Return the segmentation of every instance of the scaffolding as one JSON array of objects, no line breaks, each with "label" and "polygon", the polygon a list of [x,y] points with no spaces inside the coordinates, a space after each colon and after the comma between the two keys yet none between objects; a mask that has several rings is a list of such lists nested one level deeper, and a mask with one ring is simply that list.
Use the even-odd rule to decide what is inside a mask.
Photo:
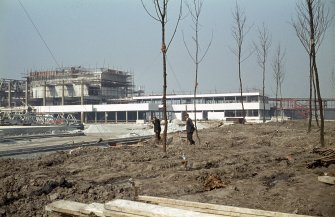
[{"label": "scaffolding", "polygon": [[12,107],[25,105],[25,100],[27,97],[26,92],[27,94],[27,89],[26,80],[5,79],[1,78],[0,79],[0,107]]},{"label": "scaffolding", "polygon": [[85,68],[78,66],[80,67],[68,67],[47,71],[38,71],[30,72],[28,77],[30,93],[30,101],[32,105],[61,105],[84,104],[93,104],[108,103],[113,101],[116,99],[123,99],[131,97],[133,94],[133,77],[132,73],[106,68],[99,68],[91,69]]}]

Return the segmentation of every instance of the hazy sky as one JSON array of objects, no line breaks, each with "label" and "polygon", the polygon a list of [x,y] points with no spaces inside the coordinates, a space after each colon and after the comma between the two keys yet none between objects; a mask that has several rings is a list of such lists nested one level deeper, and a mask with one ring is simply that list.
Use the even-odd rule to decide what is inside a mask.
[{"label": "hazy sky", "polygon": [[[142,6],[140,0],[20,0],[44,39],[59,65],[63,66],[106,67],[133,72],[136,86],[145,86],[146,93],[155,93],[162,92],[163,81],[161,49],[161,35],[160,24],[148,16]],[[268,26],[269,31],[272,36],[272,44],[267,62],[266,83],[266,94],[274,96],[274,83],[272,65],[274,52],[279,43],[286,50],[285,63],[285,79],[283,85],[283,95],[287,97],[307,97],[309,92],[308,81],[308,55],[300,43],[291,24],[291,20],[296,18],[296,0],[239,0],[238,3],[245,12],[247,18],[246,25],[252,27],[245,40],[245,51],[250,50],[253,41],[257,41],[257,27],[263,23]],[[213,40],[212,45],[199,70],[199,90],[204,93],[212,91],[223,92],[237,92],[239,88],[237,59],[229,48],[235,46],[231,30],[233,23],[232,12],[235,6],[235,0],[205,0],[200,19],[201,26],[200,41],[203,52],[213,33]],[[21,6],[19,0],[0,0],[0,77],[19,79],[31,70],[39,70],[54,69],[58,67],[54,60]],[[168,92],[189,92],[193,90],[194,82],[194,66],[183,43],[182,31],[186,40],[191,45],[192,30],[190,17],[186,17],[181,22],[173,42],[168,52]],[[333,22],[318,53],[318,60],[322,97],[335,97],[335,92],[332,82],[332,71],[335,67],[335,27]],[[262,89],[262,73],[254,55],[242,63],[242,78],[245,90]],[[169,20],[166,38],[170,38],[179,7],[177,0],[171,0],[169,11]],[[331,14],[334,14],[335,1],[327,0],[326,4]],[[150,10],[151,0],[144,0]],[[183,11],[186,15],[186,6]]]}]

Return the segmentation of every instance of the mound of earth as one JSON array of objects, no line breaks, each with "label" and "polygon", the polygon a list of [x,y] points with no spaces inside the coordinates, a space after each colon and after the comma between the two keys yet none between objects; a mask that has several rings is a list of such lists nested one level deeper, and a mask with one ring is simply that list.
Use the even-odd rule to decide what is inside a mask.
[{"label": "mound of earth", "polygon": [[[44,207],[53,201],[63,199],[86,203],[98,202],[103,203],[118,198],[131,199],[133,195],[133,189],[129,179],[131,178],[139,188],[139,194],[202,202],[299,214],[322,216],[335,216],[335,186],[319,182],[317,177],[326,173],[330,174],[335,172],[335,165],[310,169],[306,166],[321,156],[311,151],[319,145],[319,131],[315,126],[310,134],[306,133],[307,126],[305,122],[295,122],[291,121],[282,123],[222,125],[215,125],[211,128],[199,130],[200,145],[198,139],[196,145],[188,145],[186,141],[186,134],[182,132],[169,134],[171,143],[167,148],[167,153],[163,153],[161,145],[156,143],[154,139],[132,146],[119,146],[100,148],[80,148],[64,152],[59,152],[31,159],[0,159],[0,216],[45,216]],[[325,140],[328,147],[335,148],[335,122],[327,122]]]}]

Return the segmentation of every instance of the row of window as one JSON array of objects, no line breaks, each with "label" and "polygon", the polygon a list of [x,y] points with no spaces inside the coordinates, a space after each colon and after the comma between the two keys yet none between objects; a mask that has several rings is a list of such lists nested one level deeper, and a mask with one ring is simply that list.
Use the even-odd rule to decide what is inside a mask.
[{"label": "row of window", "polygon": [[[196,101],[197,104],[210,104],[229,103],[237,103],[241,102],[241,97],[239,96],[227,96],[225,97],[209,97],[197,98]],[[190,104],[194,103],[194,99],[192,98],[180,98],[178,99],[167,99],[167,104]],[[243,101],[246,102],[260,102],[263,100],[261,96],[243,96]],[[141,99],[137,101],[140,103],[150,103],[161,104],[162,100],[163,99]],[[268,99],[267,96],[265,99],[267,104]]]},{"label": "row of window", "polygon": [[[228,117],[242,117],[242,110],[221,110],[219,111],[214,111],[217,112],[223,112],[226,114],[223,116]],[[246,116],[249,117],[258,117],[259,113],[259,111],[257,110],[245,110]],[[136,116],[137,114],[138,113],[134,111],[132,112],[117,112],[118,113],[118,118],[120,118],[127,114],[130,115]],[[108,114],[109,119],[115,119],[115,112],[107,112]],[[105,112],[99,112],[97,113],[99,120],[102,116],[104,118],[106,114]],[[145,116],[146,112],[140,111],[139,110],[138,114],[140,117]],[[209,111],[204,111],[206,117],[208,112]],[[89,115],[93,115],[95,113],[88,113]],[[262,115],[262,111],[261,110],[260,115]],[[171,114],[174,112],[167,112]]]},{"label": "row of window", "polygon": [[[242,110],[228,110],[224,111],[215,111],[218,112],[225,112],[224,115],[226,117],[240,117],[244,116],[242,114]],[[259,115],[259,114],[258,110],[245,110],[245,113],[247,117],[258,117]]]}]

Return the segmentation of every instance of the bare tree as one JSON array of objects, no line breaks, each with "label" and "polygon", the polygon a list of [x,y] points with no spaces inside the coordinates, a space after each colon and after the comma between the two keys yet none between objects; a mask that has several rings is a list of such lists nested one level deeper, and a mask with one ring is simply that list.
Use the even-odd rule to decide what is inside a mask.
[{"label": "bare tree", "polygon": [[154,14],[150,13],[147,7],[143,2],[143,0],[141,0],[142,5],[148,15],[156,21],[160,23],[161,27],[161,37],[162,35],[161,49],[163,61],[163,95],[162,99],[163,109],[164,128],[163,135],[163,151],[166,152],[167,136],[167,130],[168,126],[167,115],[166,94],[167,92],[167,66],[166,68],[167,53],[173,39],[177,30],[178,26],[182,16],[182,0],[180,0],[179,14],[177,20],[173,33],[170,40],[166,46],[166,25],[168,21],[168,16],[167,16],[169,0],[152,0],[152,3],[154,7]]},{"label": "bare tree", "polygon": [[262,87],[263,99],[262,97],[263,105],[263,123],[266,121],[265,116],[266,112],[265,107],[265,78],[266,66],[266,62],[268,54],[269,49],[271,45],[271,37],[268,30],[263,23],[262,29],[258,28],[258,36],[259,40],[258,43],[256,43],[254,42],[255,49],[256,51],[258,64],[262,70]]},{"label": "bare tree", "polygon": [[244,40],[247,33],[250,31],[251,27],[247,28],[246,25],[246,16],[243,10],[241,10],[236,1],[236,5],[235,10],[232,15],[233,15],[234,23],[231,29],[233,38],[235,39],[236,44],[236,48],[231,48],[231,50],[238,60],[238,73],[239,77],[240,89],[241,99],[240,99],[242,107],[242,111],[243,123],[245,122],[245,118],[246,114],[244,109],[243,98],[243,90],[241,74],[241,63],[251,56],[252,52],[251,52],[247,55],[244,54],[243,51]]},{"label": "bare tree", "polygon": [[[320,114],[321,127],[320,128],[320,142],[323,147],[324,143],[324,126],[323,107],[321,95],[318,75],[318,71],[316,61],[316,55],[319,48],[331,21],[331,19],[329,15],[329,11],[325,11],[325,1],[319,0],[305,0],[297,3],[297,20],[292,22],[292,24],[301,43],[305,49],[309,56],[310,92],[309,115],[308,133],[311,129],[312,113],[312,107],[311,103],[312,99],[312,89],[315,84],[315,89],[319,106],[318,106]],[[314,81],[316,83],[313,85]]]},{"label": "bare tree", "polygon": [[[282,52],[281,45],[279,44],[275,52],[275,54],[272,62],[272,66],[274,74],[274,78],[276,85],[275,97],[276,107],[276,120],[278,123],[278,96],[279,94],[281,99],[282,97],[282,85],[284,78],[285,75],[284,70],[284,65],[283,61],[285,56],[285,52]],[[283,113],[282,108],[282,100],[280,100],[280,109],[281,113]],[[283,114],[281,114],[282,116],[283,118]]]},{"label": "bare tree", "polygon": [[208,51],[211,45],[213,37],[213,31],[212,33],[212,37],[202,55],[201,53],[201,49],[199,41],[200,23],[199,21],[202,9],[203,4],[203,0],[193,0],[191,4],[187,3],[186,4],[190,15],[192,20],[192,29],[194,30],[194,34],[192,38],[194,45],[195,50],[193,55],[191,51],[185,40],[184,33],[183,36],[183,41],[186,48],[190,57],[195,65],[195,74],[194,95],[194,101],[193,99],[194,107],[194,117],[195,129],[197,137],[200,144],[200,140],[197,129],[197,119],[196,115],[197,111],[196,106],[196,97],[198,85],[199,85],[198,80],[198,76],[199,66],[201,62],[202,62]]}]

